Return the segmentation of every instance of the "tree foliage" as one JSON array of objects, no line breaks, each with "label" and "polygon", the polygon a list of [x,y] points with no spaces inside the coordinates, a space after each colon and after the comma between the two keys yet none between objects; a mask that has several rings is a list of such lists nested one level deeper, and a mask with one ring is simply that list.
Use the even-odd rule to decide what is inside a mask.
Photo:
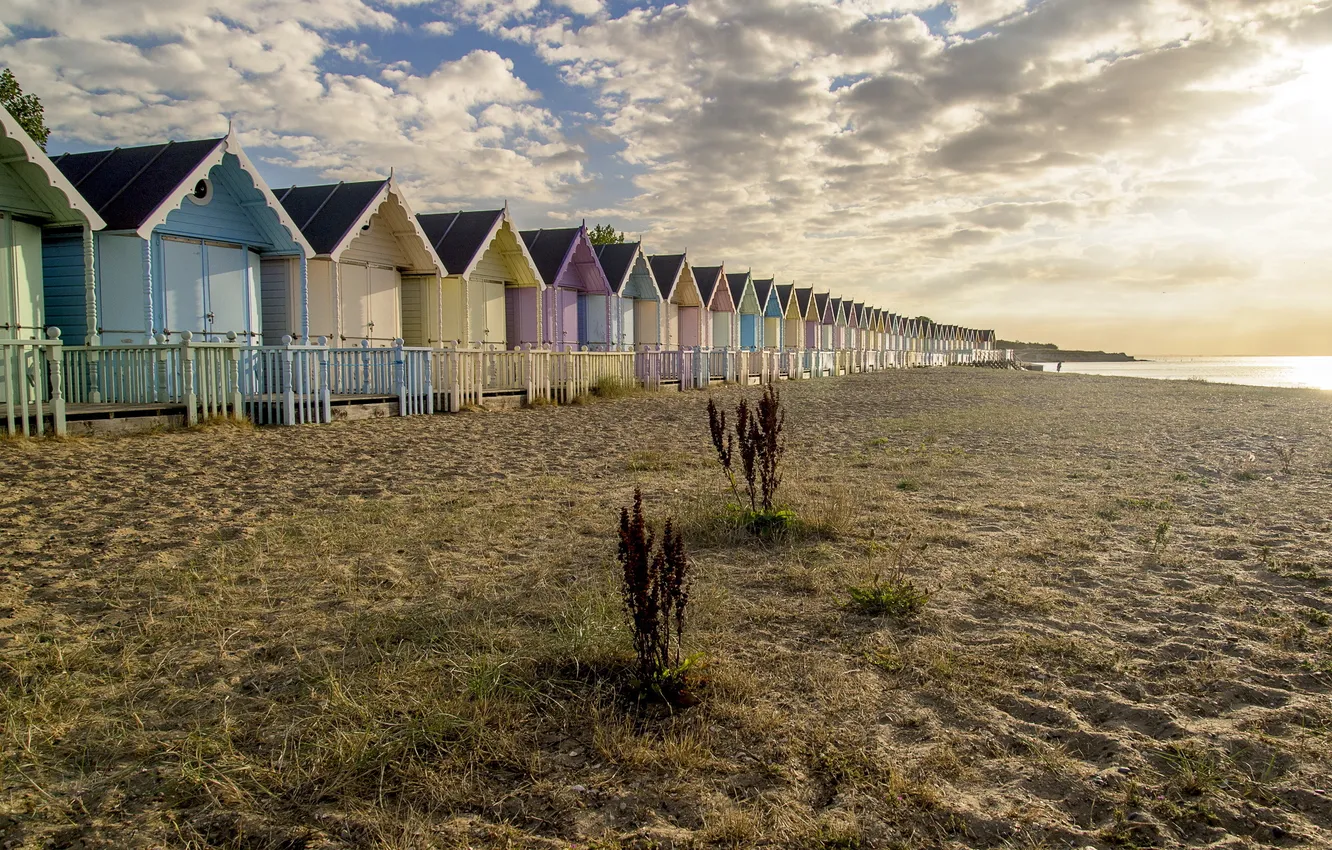
[{"label": "tree foliage", "polygon": [[612,225],[604,224],[598,224],[589,231],[590,240],[594,245],[613,244],[623,243],[625,240],[625,234],[616,230]]},{"label": "tree foliage", "polygon": [[44,152],[50,132],[44,121],[44,108],[39,98],[35,95],[25,95],[16,77],[10,69],[6,68],[0,74],[0,101]]}]

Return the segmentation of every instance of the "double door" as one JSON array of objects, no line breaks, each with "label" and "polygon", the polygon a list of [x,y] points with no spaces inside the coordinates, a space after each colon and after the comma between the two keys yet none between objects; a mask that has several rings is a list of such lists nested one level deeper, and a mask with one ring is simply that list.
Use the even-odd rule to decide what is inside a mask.
[{"label": "double door", "polygon": [[196,341],[223,341],[231,331],[244,343],[256,339],[261,328],[259,307],[260,255],[240,245],[164,235],[161,240],[161,294],[163,306],[163,330],[171,341],[179,341],[181,333],[189,330]]},{"label": "double door", "polygon": [[400,292],[400,274],[396,268],[372,264],[341,261],[339,265],[340,282],[341,333],[344,344],[358,345],[365,339],[373,345],[385,345],[402,336]]}]

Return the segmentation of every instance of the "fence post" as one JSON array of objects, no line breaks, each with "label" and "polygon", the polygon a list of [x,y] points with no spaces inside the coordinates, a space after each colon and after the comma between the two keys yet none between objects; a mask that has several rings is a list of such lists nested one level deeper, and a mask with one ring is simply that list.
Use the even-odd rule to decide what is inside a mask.
[{"label": "fence post", "polygon": [[181,361],[181,396],[186,408],[186,424],[192,426],[198,424],[198,399],[194,381],[194,362],[193,357],[194,351],[190,344],[192,337],[192,332],[185,331],[181,333],[180,353]]},{"label": "fence post", "polygon": [[164,334],[159,333],[154,338],[158,345],[157,349],[154,353],[155,375],[155,402],[160,403],[166,403],[169,399],[169,381],[168,374],[170,353],[165,347],[166,338]]},{"label": "fence post", "polygon": [[404,342],[403,338],[395,338],[392,343],[394,351],[394,373],[393,377],[399,402],[399,416],[407,416],[410,412],[407,405],[407,391],[405,355],[403,348]]},{"label": "fence post", "polygon": [[[240,378],[240,366],[243,353],[241,347],[237,346],[229,349],[225,368],[226,372],[224,378],[226,382],[224,401],[229,394],[231,408],[231,418],[240,421],[245,419],[244,404],[244,393]],[[227,337],[229,342],[235,345],[236,337],[235,331],[229,331]]]},{"label": "fence post", "polygon": [[63,344],[60,338],[61,330],[57,327],[47,328],[48,344],[45,348],[45,354],[48,364],[48,374],[51,390],[50,406],[55,434],[63,437],[67,434],[63,373]]},{"label": "fence post", "polygon": [[362,350],[361,357],[362,364],[360,390],[361,394],[368,394],[371,383],[371,374],[370,355],[369,351],[370,343],[368,339],[363,339],[360,344]]},{"label": "fence post", "polygon": [[328,339],[322,335],[318,340],[319,350],[317,354],[319,366],[320,388],[320,399],[324,424],[331,423],[331,373],[330,354],[328,348]]}]

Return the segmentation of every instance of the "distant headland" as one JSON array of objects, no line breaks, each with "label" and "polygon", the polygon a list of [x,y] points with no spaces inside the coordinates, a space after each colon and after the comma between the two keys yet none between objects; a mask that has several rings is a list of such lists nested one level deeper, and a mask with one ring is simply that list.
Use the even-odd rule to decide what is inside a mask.
[{"label": "distant headland", "polygon": [[1018,361],[1033,362],[1134,362],[1138,359],[1122,352],[1118,353],[1084,350],[1070,350],[1060,349],[1056,344],[1026,342],[1006,340],[998,340],[995,344],[996,348],[1015,350]]}]

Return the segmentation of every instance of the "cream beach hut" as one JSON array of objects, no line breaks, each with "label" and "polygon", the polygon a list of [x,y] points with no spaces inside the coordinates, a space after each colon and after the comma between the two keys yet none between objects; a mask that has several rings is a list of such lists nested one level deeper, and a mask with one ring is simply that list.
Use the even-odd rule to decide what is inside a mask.
[{"label": "cream beach hut", "polygon": [[[100,344],[142,344],[160,337],[175,343],[188,331],[195,340],[221,340],[233,334],[242,342],[257,343],[263,333],[261,280],[282,269],[299,276],[312,252],[311,246],[249,160],[233,132],[226,137],[67,154],[53,162],[104,220],[106,228],[95,235],[92,291],[64,290],[56,318],[71,337],[85,336]],[[305,301],[288,304],[288,329],[299,330],[305,322]]]},{"label": "cream beach hut", "polygon": [[439,287],[441,265],[395,181],[391,179],[297,187],[279,190],[277,196],[316,253],[308,264],[308,325],[299,321],[297,312],[288,307],[301,304],[298,268],[265,267],[264,288],[264,336],[266,344],[278,344],[285,335],[301,338],[325,338],[335,346],[389,346],[399,337],[411,346],[433,346],[441,342],[442,308]]},{"label": "cream beach hut", "polygon": [[777,344],[769,347],[793,349],[797,350],[803,347],[803,327],[798,319],[797,304],[794,284],[773,284],[765,313],[765,325],[769,330],[777,335]]},{"label": "cream beach hut", "polygon": [[468,346],[502,350],[543,343],[541,294],[544,286],[539,270],[506,209],[420,214],[416,217],[444,267],[442,286],[444,340]]},{"label": "cream beach hut", "polygon": [[6,109],[0,108],[0,337],[12,339],[45,339],[48,325],[60,326],[67,342],[82,343],[97,320],[87,312],[93,301],[93,232],[105,225],[101,218]]},{"label": "cream beach hut", "polygon": [[[641,242],[604,244],[596,247],[597,258],[611,288],[610,326],[607,340],[598,340],[595,330],[590,338],[593,344],[604,342],[621,351],[661,345],[662,329],[662,298]],[[595,312],[595,296],[590,300],[589,313]]]},{"label": "cream beach hut", "polygon": [[692,268],[685,254],[672,255],[654,255],[649,257],[649,263],[663,298],[662,345],[667,348],[697,347],[702,345],[704,340],[702,298],[694,278]]},{"label": "cream beach hut", "polygon": [[805,349],[818,349],[820,333],[820,316],[816,299],[812,287],[803,288],[797,287],[793,291],[795,307],[801,324],[800,335],[801,347]]},{"label": "cream beach hut", "polygon": [[818,326],[815,347],[821,350],[831,350],[833,346],[836,319],[832,306],[832,296],[827,292],[814,294],[814,303]]}]

